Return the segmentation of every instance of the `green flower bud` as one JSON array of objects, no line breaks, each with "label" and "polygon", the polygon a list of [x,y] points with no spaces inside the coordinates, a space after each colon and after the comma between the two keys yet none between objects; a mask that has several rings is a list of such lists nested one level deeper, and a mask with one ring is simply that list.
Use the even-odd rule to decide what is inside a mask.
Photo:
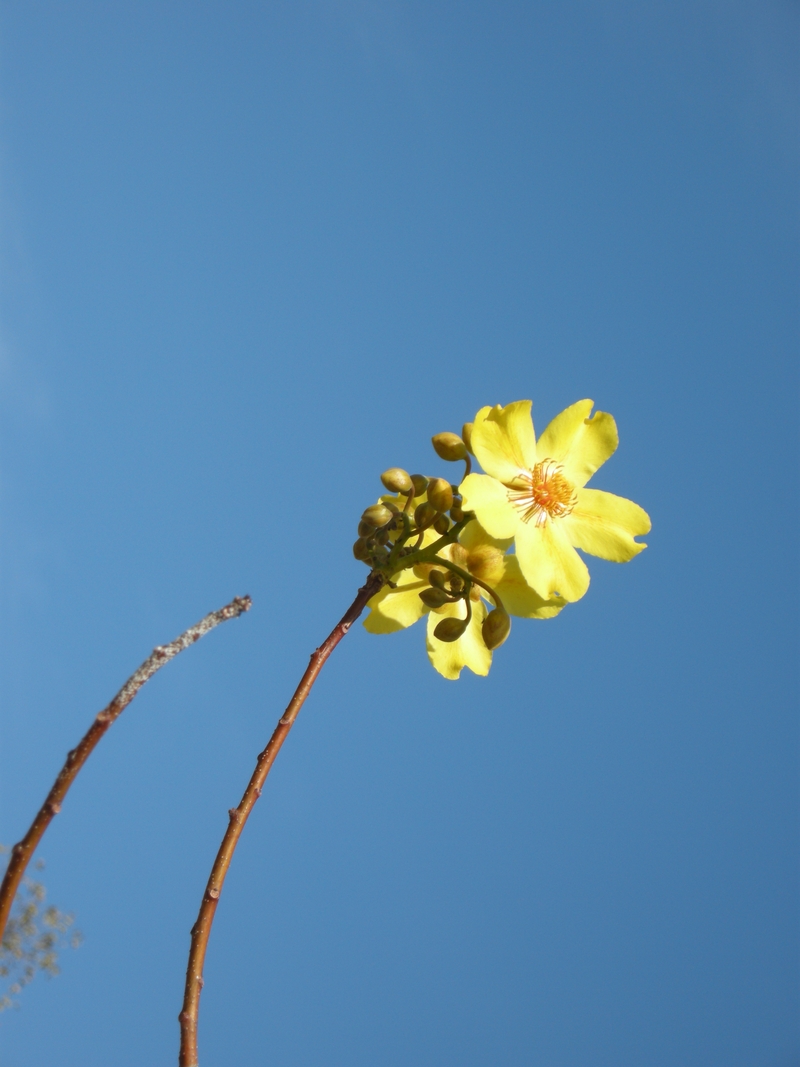
[{"label": "green flower bud", "polygon": [[386,489],[392,492],[401,493],[407,493],[412,487],[412,482],[408,473],[404,470],[400,468],[391,468],[381,474],[381,480]]},{"label": "green flower bud", "polygon": [[471,422],[463,424],[462,431],[462,439],[468,452],[473,453],[471,445],[471,436],[474,424]]},{"label": "green flower bud", "polygon": [[413,485],[415,496],[418,496],[425,492],[428,484],[428,479],[424,476],[419,474],[411,475],[411,481]]},{"label": "green flower bud", "polygon": [[464,513],[461,507],[455,506],[450,509],[450,516],[454,523],[462,521],[464,517]]},{"label": "green flower bud", "polygon": [[391,535],[389,528],[381,528],[375,535],[375,541],[380,545],[385,545],[389,540]]},{"label": "green flower bud", "polygon": [[466,457],[467,451],[464,442],[457,434],[449,432],[443,432],[433,436],[432,441],[434,449],[439,457],[447,461],[455,461],[462,460]]},{"label": "green flower bud", "polygon": [[448,572],[434,568],[429,570],[427,577],[431,586],[441,589],[445,589],[445,583],[448,577]]},{"label": "green flower bud", "polygon": [[428,527],[433,523],[437,516],[437,509],[431,504],[426,502],[421,504],[415,509],[414,516],[414,521],[418,529],[422,530]]},{"label": "green flower bud", "polygon": [[501,645],[509,635],[511,627],[510,617],[503,611],[494,608],[485,618],[482,625],[482,634],[485,645],[489,650],[493,650]]},{"label": "green flower bud", "polygon": [[392,513],[384,504],[376,504],[367,508],[362,515],[362,521],[376,528],[382,527],[392,519]]},{"label": "green flower bud", "polygon": [[427,489],[427,494],[428,500],[439,512],[443,513],[449,510],[453,505],[453,491],[449,482],[442,478],[435,478],[430,480]]},{"label": "green flower bud", "polygon": [[366,538],[361,537],[353,544],[353,554],[356,559],[360,561],[366,561],[370,555],[370,550],[366,543]]},{"label": "green flower bud", "polygon": [[375,528],[370,524],[361,519],[358,525],[358,533],[360,538],[364,538],[369,536],[373,533]]},{"label": "green flower bud", "polygon": [[438,533],[443,535],[450,529],[450,521],[446,515],[440,514],[436,519],[433,525],[434,530]]},{"label": "green flower bud", "polygon": [[463,635],[467,628],[468,622],[457,618],[447,617],[437,624],[434,630],[434,636],[438,639],[444,642],[452,642],[457,640]]},{"label": "green flower bud", "polygon": [[419,597],[426,606],[432,609],[438,608],[447,603],[449,598],[443,590],[435,588],[428,588],[419,593]]}]

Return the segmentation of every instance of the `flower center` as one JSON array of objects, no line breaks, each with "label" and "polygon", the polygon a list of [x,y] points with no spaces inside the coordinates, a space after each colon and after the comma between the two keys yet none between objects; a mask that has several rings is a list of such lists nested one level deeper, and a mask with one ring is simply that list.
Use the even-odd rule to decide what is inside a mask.
[{"label": "flower center", "polygon": [[563,475],[563,466],[549,459],[545,459],[528,472],[521,472],[518,479],[525,487],[517,490],[509,490],[508,499],[522,512],[522,521],[529,522],[532,518],[538,527],[544,525],[549,517],[554,519],[569,515],[577,503],[577,494],[573,486]]}]

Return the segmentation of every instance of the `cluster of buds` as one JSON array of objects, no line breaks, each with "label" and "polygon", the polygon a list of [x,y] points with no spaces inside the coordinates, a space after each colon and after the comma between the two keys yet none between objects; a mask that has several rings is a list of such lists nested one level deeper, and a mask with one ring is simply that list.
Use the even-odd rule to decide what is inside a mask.
[{"label": "cluster of buds", "polygon": [[[510,632],[510,619],[490,582],[503,574],[503,553],[488,544],[468,551],[458,543],[458,535],[475,516],[464,511],[458,485],[444,478],[412,474],[395,466],[381,474],[381,483],[392,496],[385,495],[363,512],[358,527],[358,538],[353,547],[354,556],[374,570],[382,572],[388,585],[394,589],[393,577],[400,571],[412,568],[415,576],[428,584],[418,595],[425,608],[438,613],[447,606],[465,602],[465,618],[446,616],[435,627],[434,636],[442,642],[455,642],[464,635],[472,621],[473,604],[481,600],[481,588],[491,599],[494,606],[483,621],[480,632],[489,651],[501,645]],[[440,458],[449,462],[464,461],[468,475],[472,467],[467,444],[471,424],[466,424],[461,436],[446,431],[431,438],[434,449]]]}]

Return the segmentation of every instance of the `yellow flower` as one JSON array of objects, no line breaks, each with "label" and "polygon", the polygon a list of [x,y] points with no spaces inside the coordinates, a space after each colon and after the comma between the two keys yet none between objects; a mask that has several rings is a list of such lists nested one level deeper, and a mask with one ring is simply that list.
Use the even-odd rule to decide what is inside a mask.
[{"label": "yellow flower", "polygon": [[471,449],[487,474],[469,474],[460,486],[464,511],[472,511],[491,537],[514,540],[517,561],[525,580],[545,601],[558,595],[571,602],[580,599],[589,587],[589,570],[574,548],[616,562],[626,562],[647,547],[633,539],[652,528],[648,515],[636,503],[609,493],[584,487],[596,470],[613,454],[619,441],[614,417],[600,411],[590,418],[593,401],[581,400],[559,414],[536,441],[530,413],[531,401],[518,401],[505,406],[485,407],[477,413],[471,435]]},{"label": "yellow flower", "polygon": [[[429,565],[401,571],[394,579],[396,587],[384,586],[369,602],[370,613],[364,621],[365,628],[372,633],[390,633],[409,627],[427,614],[427,648],[430,661],[437,671],[448,679],[457,679],[464,666],[485,677],[491,665],[492,653],[484,644],[481,628],[488,611],[481,597],[489,598],[488,593],[477,585],[473,587],[472,616],[465,633],[454,642],[442,642],[433,635],[434,628],[445,617],[466,618],[467,606],[463,599],[432,610],[420,598],[419,594],[431,588],[427,576],[430,569]],[[490,537],[477,521],[471,521],[462,532],[459,543],[446,546],[439,554],[479,578],[489,569],[494,569],[492,585],[509,613],[520,617],[544,619],[557,615],[566,602],[558,597],[546,601],[526,584],[514,555],[501,555],[511,542]],[[426,546],[438,537],[426,531]]]}]

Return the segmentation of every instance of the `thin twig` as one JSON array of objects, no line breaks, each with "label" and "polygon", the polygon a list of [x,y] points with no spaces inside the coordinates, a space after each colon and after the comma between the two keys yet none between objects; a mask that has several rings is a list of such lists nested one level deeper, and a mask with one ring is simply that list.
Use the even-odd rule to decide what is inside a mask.
[{"label": "thin twig", "polygon": [[96,717],[77,747],[69,752],[65,763],[47,797],[24,838],[12,848],[8,865],[0,889],[0,940],[4,932],[12,904],[27,866],[38,844],[54,816],[60,811],[62,802],[72,783],[91,753],[110,726],[134,698],[143,685],[166,663],[222,622],[237,617],[250,609],[251,599],[246,596],[236,598],[226,606],[209,614],[169,644],[156,647],[150,656],[128,680],[114,698]]},{"label": "thin twig", "polygon": [[255,769],[238,807],[229,810],[229,822],[209,877],[195,925],[192,929],[183,1005],[179,1017],[181,1037],[179,1067],[198,1067],[197,1035],[200,995],[203,984],[203,969],[207,946],[216,909],[225,878],[244,826],[259,796],[272,765],[323,665],[359,616],[367,603],[382,586],[384,579],[381,574],[373,572],[358,593],[353,603],[323,644],[312,653],[309,664],[286,710],[280,719],[265,749],[258,755]]}]

